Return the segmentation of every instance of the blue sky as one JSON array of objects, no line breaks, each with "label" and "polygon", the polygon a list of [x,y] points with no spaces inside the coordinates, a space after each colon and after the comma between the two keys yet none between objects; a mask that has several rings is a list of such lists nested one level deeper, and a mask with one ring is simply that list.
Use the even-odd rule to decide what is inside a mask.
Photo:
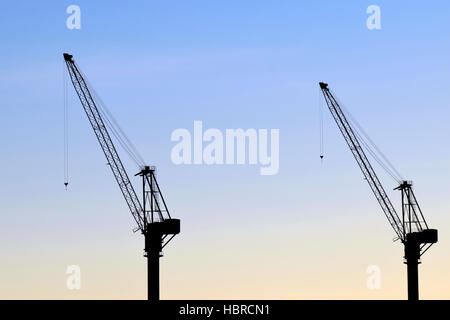
[{"label": "blue sky", "polygon": [[[43,2],[2,1],[0,24],[0,94],[2,98],[0,125],[3,174],[0,237],[8,265],[1,279],[8,284],[0,297],[54,297],[67,298],[124,297],[145,298],[144,260],[141,256],[142,238],[131,233],[133,222],[73,90],[69,89],[70,125],[70,191],[63,189],[63,112],[62,101],[63,51],[71,54],[146,160],[158,166],[158,177],[173,215],[182,219],[182,233],[167,251],[163,276],[166,298],[233,297],[281,297],[339,298],[335,272],[303,269],[300,262],[320,263],[323,256],[335,254],[329,241],[343,240],[338,249],[353,257],[337,266],[347,271],[357,267],[361,275],[348,277],[343,298],[403,298],[404,281],[386,281],[386,289],[376,293],[364,289],[365,266],[374,263],[383,266],[387,277],[403,276],[400,245],[391,243],[392,233],[327,110],[325,113],[325,161],[320,164],[318,128],[319,81],[326,82],[405,177],[415,181],[417,195],[430,224],[442,229],[442,242],[424,258],[425,278],[441,274],[450,263],[445,255],[445,230],[449,230],[445,198],[449,192],[448,99],[450,4],[445,1],[390,1],[303,2],[299,1],[138,1],[118,4],[96,1],[49,1]],[[276,176],[261,177],[258,166],[176,166],[170,162],[171,132],[179,127],[193,130],[193,120],[202,120],[205,128],[280,128],[280,171]],[[65,265],[78,262],[97,281],[76,294],[64,289]],[[271,274],[280,267],[259,249],[269,247],[298,267],[298,283],[280,279],[270,282]],[[206,273],[204,264],[187,259],[191,254],[208,255],[208,270],[219,270],[233,254],[241,255],[243,262],[229,267],[229,279],[220,274]],[[381,30],[366,29],[366,8],[373,3],[381,6]],[[73,3],[81,7],[81,30],[66,29],[66,7]],[[207,281],[190,293],[188,278],[208,274],[217,281],[213,289]],[[114,245],[127,262],[108,273],[99,272],[114,262]],[[246,282],[254,265],[267,264],[267,273]],[[324,281],[307,285],[300,274],[308,274]],[[105,284],[111,274],[123,281],[123,287]],[[36,273],[24,268],[26,259],[36,259]],[[227,285],[233,279],[246,287],[237,292]],[[137,170],[121,153],[131,176]],[[449,297],[448,289],[439,296],[436,283],[433,297]],[[122,292],[132,283],[134,287],[128,296]],[[27,279],[21,287],[14,284],[15,279]],[[390,191],[395,185],[390,180],[383,180]],[[271,285],[258,287],[262,277]],[[257,253],[249,259],[244,255],[252,250]],[[182,272],[175,267],[181,263],[187,266]],[[372,255],[361,254],[368,246]],[[393,202],[400,196],[391,192]],[[314,244],[308,240],[321,235]],[[352,247],[353,239],[358,239],[358,246]]]}]

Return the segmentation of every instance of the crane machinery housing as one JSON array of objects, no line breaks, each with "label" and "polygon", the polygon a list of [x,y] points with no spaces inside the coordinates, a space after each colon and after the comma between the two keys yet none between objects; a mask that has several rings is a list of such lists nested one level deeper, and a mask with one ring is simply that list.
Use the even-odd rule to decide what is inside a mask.
[{"label": "crane machinery housing", "polygon": [[408,300],[419,300],[418,271],[418,264],[420,264],[420,258],[438,239],[438,233],[436,229],[429,229],[412,189],[412,182],[403,180],[395,190],[400,190],[402,202],[401,219],[396,212],[390,200],[378,178],[363,149],[358,137],[360,137],[350,124],[346,116],[335,97],[329,89],[326,83],[320,82],[319,85],[328,107],[347,144],[350,149],[371,189],[395,233],[404,246],[404,262],[407,266]]},{"label": "crane machinery housing", "polygon": [[72,55],[64,53],[63,57],[72,83],[104,154],[128,206],[137,225],[136,231],[140,230],[145,239],[144,255],[147,259],[148,285],[148,300],[159,301],[159,259],[162,255],[162,250],[180,231],[180,220],[171,217],[156,178],[154,166],[140,165],[140,171],[134,176],[140,176],[142,180],[142,201],[140,201],[136,193],[111,138],[104,120],[92,94],[85,78],[75,63]]}]

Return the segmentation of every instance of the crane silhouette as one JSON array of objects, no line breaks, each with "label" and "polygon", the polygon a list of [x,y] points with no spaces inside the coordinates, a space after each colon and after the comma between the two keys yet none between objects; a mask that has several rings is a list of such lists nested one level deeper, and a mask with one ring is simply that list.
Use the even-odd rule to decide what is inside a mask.
[{"label": "crane silhouette", "polygon": [[429,229],[412,189],[412,182],[403,180],[395,190],[401,190],[402,206],[402,218],[399,217],[368,159],[354,130],[351,126],[345,114],[334,96],[329,89],[326,83],[320,82],[319,85],[325,99],[328,107],[347,144],[358,164],[364,176],[395,233],[404,246],[404,261],[407,266],[408,294],[408,300],[419,300],[418,273],[418,265],[420,262],[420,258],[433,244],[437,242],[438,234],[437,229]]},{"label": "crane silhouette", "polygon": [[145,239],[144,255],[147,259],[148,283],[148,299],[152,301],[159,301],[159,259],[162,255],[162,250],[180,231],[180,219],[172,219],[156,179],[155,167],[141,164],[140,170],[136,175],[142,177],[142,201],[139,200],[112,140],[105,123],[110,124],[108,120],[104,121],[102,113],[97,106],[93,96],[84,77],[74,61],[72,55],[65,53],[63,55],[71,81],[90,123],[110,167],[131,213],[137,225],[136,231],[141,231]]}]

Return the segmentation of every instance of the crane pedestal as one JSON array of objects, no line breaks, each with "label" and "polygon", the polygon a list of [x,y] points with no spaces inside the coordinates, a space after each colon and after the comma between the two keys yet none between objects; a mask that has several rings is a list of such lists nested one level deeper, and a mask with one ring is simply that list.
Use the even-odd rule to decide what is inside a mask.
[{"label": "crane pedestal", "polygon": [[418,276],[418,266],[420,262],[420,243],[405,243],[405,263],[407,266],[407,280],[408,300],[418,301],[419,297]]},{"label": "crane pedestal", "polygon": [[147,233],[145,236],[145,254],[147,258],[147,273],[148,277],[147,279],[148,285],[147,284],[148,293],[148,301],[159,301],[159,259],[162,255],[161,256],[162,244],[162,235]]},{"label": "crane pedestal", "polygon": [[166,236],[170,235],[174,236],[180,232],[180,219],[166,219],[165,221],[149,223],[148,222],[145,235],[145,256],[147,257],[148,285],[148,301],[159,301],[160,294],[159,281],[159,260],[162,255],[163,241]]},{"label": "crane pedestal", "polygon": [[405,254],[405,263],[407,266],[408,296],[408,300],[416,301],[419,300],[418,268],[418,266],[420,263],[421,249],[422,245],[437,243],[438,233],[436,229],[428,229],[418,232],[411,232],[406,235],[406,241],[404,242]]}]

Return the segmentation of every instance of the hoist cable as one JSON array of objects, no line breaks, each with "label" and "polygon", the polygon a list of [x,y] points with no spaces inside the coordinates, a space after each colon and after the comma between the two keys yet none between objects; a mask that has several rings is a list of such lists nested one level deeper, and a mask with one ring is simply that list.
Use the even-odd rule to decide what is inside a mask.
[{"label": "hoist cable", "polygon": [[324,147],[323,130],[324,126],[323,117],[323,104],[322,95],[319,91],[318,101],[319,123],[319,137],[320,141],[319,145],[320,151],[320,158],[323,159],[324,155]]},{"label": "hoist cable", "polygon": [[64,138],[64,184],[67,190],[68,180],[68,96],[67,92],[68,86],[68,81],[66,73],[66,66],[64,61],[63,66],[63,110],[64,118],[63,122]]}]

